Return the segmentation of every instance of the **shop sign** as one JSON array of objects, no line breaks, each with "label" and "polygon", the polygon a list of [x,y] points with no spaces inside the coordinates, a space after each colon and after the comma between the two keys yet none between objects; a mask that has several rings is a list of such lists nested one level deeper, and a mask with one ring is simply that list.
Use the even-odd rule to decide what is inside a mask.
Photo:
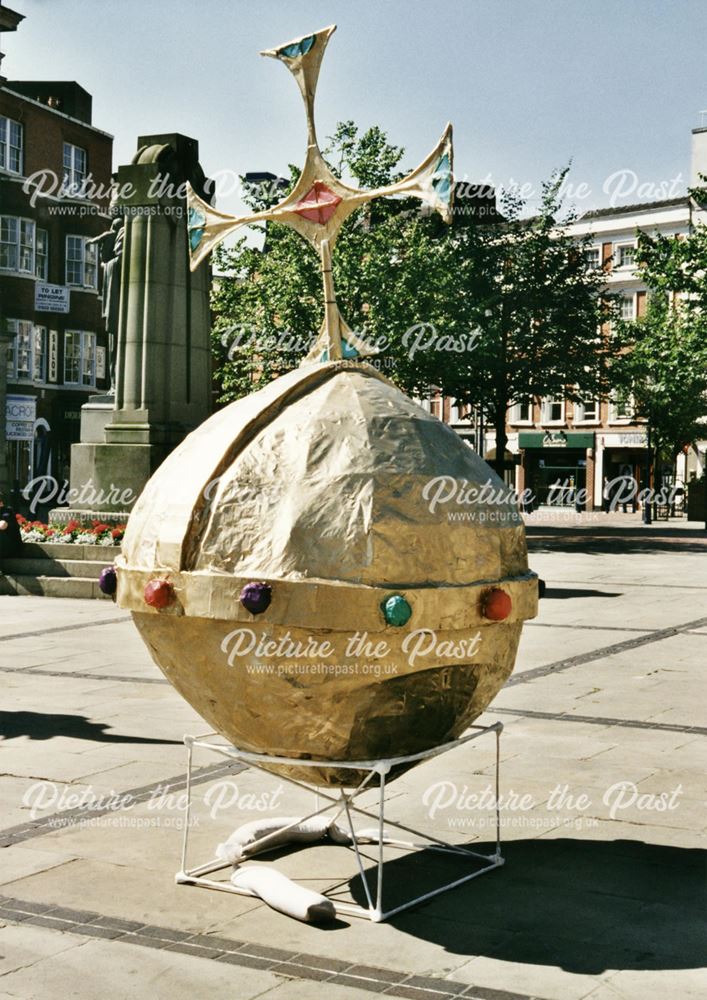
[{"label": "shop sign", "polygon": [[35,311],[40,312],[50,312],[66,314],[70,312],[70,292],[69,288],[65,286],[40,282],[35,282]]},{"label": "shop sign", "polygon": [[54,330],[49,330],[49,337],[48,362],[48,381],[54,383],[58,382],[58,333]]},{"label": "shop sign", "polygon": [[7,394],[6,399],[6,440],[11,441],[32,441],[34,437],[34,426],[36,418],[36,398],[32,396],[13,395]]},{"label": "shop sign", "polygon": [[603,442],[605,447],[628,448],[647,448],[647,436],[645,432],[627,432],[623,433],[605,434]]},{"label": "shop sign", "polygon": [[594,432],[576,432],[560,430],[548,431],[522,432],[518,433],[518,448],[562,448],[585,449],[594,447]]}]

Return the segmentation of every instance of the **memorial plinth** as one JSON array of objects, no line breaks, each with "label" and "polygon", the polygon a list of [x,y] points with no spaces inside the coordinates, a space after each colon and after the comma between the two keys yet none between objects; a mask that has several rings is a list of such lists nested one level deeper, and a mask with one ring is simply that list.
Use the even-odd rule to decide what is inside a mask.
[{"label": "memorial plinth", "polygon": [[[124,229],[115,358],[116,383],[114,397],[88,403],[83,409],[81,443],[72,446],[71,489],[76,495],[94,492],[97,499],[88,512],[84,507],[79,513],[128,513],[148,480],[173,448],[209,415],[211,386],[209,295],[209,276],[206,264],[190,273],[185,194],[187,182],[207,197],[207,182],[198,160],[198,143],[193,139],[176,133],[140,137],[133,163],[118,168],[115,212],[124,219]],[[116,505],[101,499],[117,493],[134,498],[127,504]]]}]

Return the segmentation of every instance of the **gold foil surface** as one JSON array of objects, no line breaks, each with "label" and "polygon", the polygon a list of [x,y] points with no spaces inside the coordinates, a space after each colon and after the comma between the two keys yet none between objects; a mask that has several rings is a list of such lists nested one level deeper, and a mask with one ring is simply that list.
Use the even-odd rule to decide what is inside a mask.
[{"label": "gold foil surface", "polygon": [[[353,362],[334,362],[301,368],[215,414],[181,444],[152,477],[131,515],[118,567],[118,604],[129,609],[155,661],[176,688],[214,729],[242,749],[294,757],[357,761],[410,754],[457,737],[486,708],[513,670],[522,622],[537,612],[537,578],[528,571],[523,523],[501,480],[453,431],[408,398],[370,366]],[[273,600],[266,612],[253,616],[239,602],[240,589],[247,582],[268,582]],[[173,586],[173,605],[159,612],[147,606],[142,595],[147,581],[166,577]],[[503,589],[511,599],[511,612],[504,621],[490,622],[483,613],[489,589]],[[389,596],[401,595],[412,609],[409,621],[399,627],[387,623],[380,605]],[[290,773],[321,784],[352,784],[351,772],[305,768]]]}]

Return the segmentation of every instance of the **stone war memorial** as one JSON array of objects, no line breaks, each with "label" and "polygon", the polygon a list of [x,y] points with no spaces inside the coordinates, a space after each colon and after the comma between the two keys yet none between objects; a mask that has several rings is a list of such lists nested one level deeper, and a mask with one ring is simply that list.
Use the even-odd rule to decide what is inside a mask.
[{"label": "stone war memorial", "polygon": [[[364,359],[370,349],[350,331],[337,306],[330,261],[340,227],[356,208],[376,198],[401,195],[420,199],[450,219],[452,191],[451,126],[422,164],[396,184],[373,191],[352,189],[334,175],[319,152],[314,123],[314,95],[321,63],[333,26],[263,53],[284,62],[302,90],[309,138],[305,165],[293,190],[272,209],[236,219],[219,213],[190,183],[188,225],[192,272],[199,274],[215,245],[240,226],[266,219],[292,228],[320,254],[325,316],[318,340],[300,367],[219,411],[184,439],[154,473],[132,512],[117,567],[117,604],[128,610],[158,667],[223,740],[214,749],[300,783],[331,789],[327,805],[303,821],[271,819],[264,829],[237,831],[212,861],[196,870],[198,884],[214,887],[203,875],[233,865],[231,891],[260,894],[274,905],[306,920],[347,912],[385,919],[381,891],[367,908],[337,904],[288,882],[277,871],[239,864],[275,843],[329,836],[359,848],[348,801],[370,782],[381,787],[378,846],[396,842],[382,832],[385,784],[431,754],[501,727],[467,731],[504,684],[513,669],[523,621],[536,615],[538,582],[528,568],[524,526],[512,499],[480,503],[472,521],[450,523],[424,505],[424,484],[442,475],[477,485],[492,482],[503,495],[503,482],[455,433],[407,397]],[[117,407],[97,456],[132,440],[150,448],[152,425],[137,421],[152,412],[138,375],[146,348],[133,335],[128,308],[125,344],[119,335]],[[128,303],[150,294],[151,256],[132,253]],[[364,672],[352,636],[363,634],[381,658],[381,672]],[[283,655],[304,658],[297,682],[278,670]],[[139,245],[134,221],[125,238],[126,254]],[[488,870],[503,862],[498,851],[481,859]],[[246,663],[241,646],[244,636],[253,638]],[[139,286],[139,266],[145,266],[145,293]],[[181,881],[195,881],[195,871],[182,871]],[[319,659],[329,660],[338,669],[320,669]],[[255,679],[248,671],[255,663],[264,672]],[[243,500],[243,486],[258,504]],[[181,352],[183,341],[163,349]]]},{"label": "stone war memorial", "polygon": [[[173,134],[140,136],[133,163],[119,167],[116,180],[117,195],[111,209],[117,214],[110,231],[97,239],[104,268],[104,314],[110,338],[110,371],[113,386],[109,395],[95,397],[81,408],[81,442],[72,448],[70,495],[79,498],[61,517],[92,516],[124,520],[150,476],[181,440],[204,421],[211,409],[210,321],[208,264],[190,271],[188,251],[186,185],[206,196],[207,182],[198,160],[198,143],[185,135]],[[93,499],[88,510],[79,502],[83,491]]]}]

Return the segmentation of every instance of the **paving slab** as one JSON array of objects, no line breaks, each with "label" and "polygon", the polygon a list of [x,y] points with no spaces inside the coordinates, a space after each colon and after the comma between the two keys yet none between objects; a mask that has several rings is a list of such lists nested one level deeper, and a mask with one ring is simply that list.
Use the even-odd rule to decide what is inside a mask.
[{"label": "paving slab", "polygon": [[[706,972],[699,968],[707,840],[703,777],[707,764],[703,694],[707,628],[690,625],[707,615],[707,565],[702,552],[591,539],[606,551],[579,551],[573,536],[531,536],[531,564],[549,584],[537,620],[524,629],[516,674],[480,722],[504,721],[501,791],[529,794],[529,809],[502,811],[506,866],[382,925],[346,917],[327,929],[297,923],[254,899],[174,884],[181,844],[179,801],[155,805],[152,790],[185,773],[183,734],[209,728],[160,676],[128,618],[108,602],[22,597],[0,598],[0,660],[7,736],[0,747],[4,831],[22,828],[17,842],[1,851],[0,939],[8,962],[0,993],[11,997],[96,996],[117,995],[293,998],[355,1000],[364,993],[438,1000],[464,994],[484,1000],[564,1000],[702,996],[707,992]],[[447,806],[429,815],[436,785],[463,795],[488,785],[494,765],[492,741],[461,748],[405,775],[390,787],[389,816],[486,853],[491,851],[493,810]],[[286,787],[273,808],[258,809],[253,802],[278,782],[246,770],[225,778],[203,773],[194,788],[193,857],[202,860],[233,828],[258,816],[314,809],[312,797]],[[89,814],[65,829],[50,825],[51,808],[32,826],[23,797],[39,780],[76,793],[140,792],[136,804]],[[319,844],[306,851],[281,851],[267,862],[308,885],[362,894],[351,853]],[[411,860],[386,851],[386,880],[395,891],[414,893],[448,865],[431,851]],[[640,794],[659,796],[682,783],[676,810],[622,809],[611,819],[606,791],[619,782],[633,783]],[[553,806],[551,796],[557,784],[591,800],[589,807]],[[214,799],[224,789],[236,790],[232,807],[211,815]],[[218,760],[203,753],[195,764],[203,769]]]},{"label": "paving slab", "polygon": [[[97,941],[63,933],[57,936],[73,945],[45,954],[34,952],[30,964],[7,973],[0,981],[5,996],[31,1000],[45,1000],[49,997],[75,997],[84,1000],[105,1000],[107,995],[118,997],[146,995],[173,1000],[190,1000],[204,996],[236,996],[241,1000],[249,1000],[280,983],[271,973],[204,960],[199,957],[143,947],[123,942]],[[1,941],[7,932],[14,937],[15,947],[26,954],[37,947],[37,935],[49,933],[38,928],[24,926],[17,928],[4,928],[0,934]]]}]

